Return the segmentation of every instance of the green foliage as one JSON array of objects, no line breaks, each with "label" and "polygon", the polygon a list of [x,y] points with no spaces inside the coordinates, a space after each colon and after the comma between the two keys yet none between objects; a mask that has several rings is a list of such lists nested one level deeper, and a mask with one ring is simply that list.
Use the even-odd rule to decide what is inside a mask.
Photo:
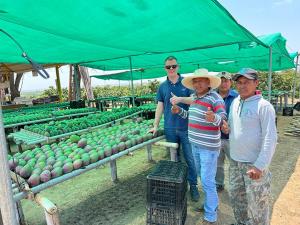
[{"label": "green foliage", "polygon": [[[40,96],[37,97],[45,97],[49,96],[58,95],[57,89],[55,87],[51,86],[48,89],[44,90]],[[68,89],[66,88],[62,88],[62,95],[63,101],[68,101]]]},{"label": "green foliage", "polygon": [[[130,96],[132,95],[131,91],[131,87],[127,86],[108,86],[110,85],[102,87],[98,86],[93,88],[94,97],[96,98],[101,97],[116,96],[117,97],[126,96]],[[139,85],[135,85],[134,88],[134,95],[140,96],[143,95],[151,94],[155,94],[158,88],[159,84],[160,83],[156,80],[152,81],[148,81],[150,82],[147,84],[143,84],[143,86]],[[52,86],[51,85],[48,89],[44,90],[41,96],[38,97],[44,97],[53,95],[57,95],[57,89]],[[63,101],[68,101],[68,92],[67,88],[63,88],[62,90],[63,94],[62,93]],[[86,99],[86,92],[82,87],[81,89],[81,93],[82,99]]]},{"label": "green foliage", "polygon": [[49,88],[43,91],[42,96],[43,97],[45,97],[53,95],[57,95],[57,91],[55,87],[51,86]]},{"label": "green foliage", "polygon": [[160,82],[159,81],[155,79],[154,81],[150,81],[148,87],[149,85],[149,89],[150,89],[152,94],[156,93],[158,88],[160,84]]},{"label": "green foliage", "polygon": [[[287,71],[280,72],[276,72],[272,73],[272,90],[291,91],[292,91],[293,87],[293,82],[295,71],[293,70],[285,70]],[[268,73],[266,72],[261,72],[259,75],[259,81],[260,79],[259,85],[259,89],[263,91],[264,90],[268,90]]]},{"label": "green foliage", "polygon": [[[300,75],[298,71],[297,75],[295,80],[295,70],[287,70],[285,71],[272,73],[272,90],[287,91],[289,92],[289,96],[291,97],[293,93],[293,86],[295,81],[295,88],[296,86],[295,95],[296,97],[300,98],[300,91],[299,87],[300,83]],[[269,73],[265,72],[264,73],[260,73],[260,80],[259,89],[263,91],[269,90],[268,89],[268,74]]]}]

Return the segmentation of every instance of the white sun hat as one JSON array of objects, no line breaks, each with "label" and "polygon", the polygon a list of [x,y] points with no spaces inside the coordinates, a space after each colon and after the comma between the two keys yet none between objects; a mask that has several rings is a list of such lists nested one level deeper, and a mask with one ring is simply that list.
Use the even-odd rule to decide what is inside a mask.
[{"label": "white sun hat", "polygon": [[186,87],[190,89],[194,89],[193,86],[193,79],[198,78],[208,78],[210,81],[210,86],[213,90],[214,89],[218,88],[221,83],[221,79],[215,75],[213,75],[209,74],[207,69],[196,69],[193,74],[184,78],[182,81],[182,84]]}]

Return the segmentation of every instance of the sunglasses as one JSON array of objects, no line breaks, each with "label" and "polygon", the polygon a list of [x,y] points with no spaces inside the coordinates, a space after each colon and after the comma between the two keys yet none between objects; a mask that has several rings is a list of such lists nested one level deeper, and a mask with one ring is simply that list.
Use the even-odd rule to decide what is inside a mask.
[{"label": "sunglasses", "polygon": [[172,68],[173,69],[177,68],[178,65],[169,65],[165,66],[165,69],[170,70]]}]

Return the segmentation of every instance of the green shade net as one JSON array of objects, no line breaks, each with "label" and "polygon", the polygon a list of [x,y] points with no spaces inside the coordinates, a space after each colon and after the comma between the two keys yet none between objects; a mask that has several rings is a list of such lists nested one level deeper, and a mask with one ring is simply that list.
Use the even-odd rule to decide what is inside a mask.
[{"label": "green shade net", "polygon": [[[281,70],[294,67],[293,61],[287,52],[285,46],[285,39],[279,34],[263,36],[257,38],[236,22],[232,16],[217,1],[211,0],[153,0],[149,1],[143,0],[124,1],[120,0],[85,0],[46,0],[42,1],[30,0],[1,0],[0,5],[0,28],[10,34],[23,48],[29,56],[39,63],[77,63],[84,66],[106,70],[129,69],[129,57],[131,57],[133,69],[144,68],[142,76],[146,79],[164,76],[163,61],[168,55],[176,55],[181,66],[180,73],[193,72],[197,67],[203,67],[213,71],[227,70],[234,73],[242,67],[250,67],[260,70],[268,70],[269,53],[268,46],[273,46],[273,70]],[[0,32],[0,63],[28,63],[21,56],[22,52],[15,42]]]},{"label": "green shade net", "polygon": [[[233,18],[217,1],[211,0],[153,0],[149,1],[143,0],[126,1],[122,0],[85,0],[45,0],[41,1],[31,0],[1,0],[0,5],[0,29],[4,30],[17,40],[31,58],[40,63],[83,63],[132,56],[140,56],[140,60],[133,59],[136,67],[145,66],[149,64],[157,65],[163,61],[164,55],[153,59],[148,62],[148,54],[178,52],[186,50],[209,48],[219,46],[224,46],[236,43],[247,43],[252,42],[261,43],[252,34],[236,22]],[[14,42],[0,32],[0,63],[27,63],[21,56],[21,51]],[[116,62],[118,67],[128,68],[128,58]],[[103,63],[95,63],[95,67],[102,67]],[[113,64],[107,64],[107,67],[114,67]]]},{"label": "green shade net", "polygon": [[[244,67],[250,67],[262,71],[269,71],[269,49],[261,45],[254,42],[249,42],[247,43],[241,43],[218,47],[191,51],[178,52],[173,55],[177,57],[180,64],[180,73],[187,73],[192,72],[198,68],[206,68],[210,71],[221,71],[236,72]],[[295,67],[294,62],[294,58],[298,53],[289,54],[286,49],[286,41],[279,32],[274,34],[256,37],[267,46],[272,47],[272,70],[274,71],[287,69]],[[133,56],[132,59],[133,68],[144,68],[143,77],[148,78],[153,78],[165,76],[164,65],[164,59],[170,54],[151,54],[153,55]],[[128,58],[106,61],[101,61],[85,64],[85,66],[106,70],[121,69],[128,68],[129,62]],[[126,73],[125,74],[105,76],[99,76],[96,78],[105,79],[130,79],[130,74]],[[139,74],[133,73],[134,79],[138,79]]]},{"label": "green shade net", "polygon": [[294,59],[298,56],[298,52],[293,52],[295,53],[289,53],[290,57],[290,58]]}]

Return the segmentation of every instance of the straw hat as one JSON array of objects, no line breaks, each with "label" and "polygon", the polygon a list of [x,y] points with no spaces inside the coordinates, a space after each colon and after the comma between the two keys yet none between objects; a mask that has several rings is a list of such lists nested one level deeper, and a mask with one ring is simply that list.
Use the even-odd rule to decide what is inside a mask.
[{"label": "straw hat", "polygon": [[186,87],[190,89],[194,89],[193,86],[193,79],[198,78],[208,78],[210,81],[210,86],[213,90],[214,89],[218,88],[221,83],[221,79],[218,77],[214,75],[211,75],[209,74],[207,69],[198,69],[194,71],[193,75],[185,77],[182,81],[182,84]]}]

